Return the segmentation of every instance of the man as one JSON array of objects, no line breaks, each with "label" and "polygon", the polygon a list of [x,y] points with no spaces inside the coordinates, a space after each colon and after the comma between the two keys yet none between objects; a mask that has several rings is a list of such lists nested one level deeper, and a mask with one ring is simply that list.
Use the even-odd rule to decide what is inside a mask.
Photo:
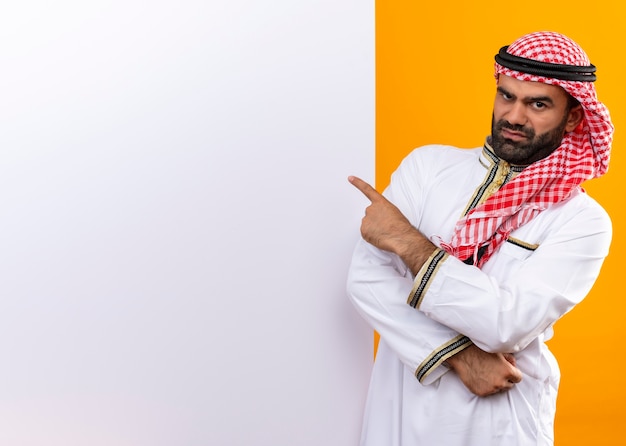
[{"label": "man", "polygon": [[362,241],[357,245],[348,277],[348,292],[356,308],[381,336],[366,404],[361,446],[427,446],[552,445],[556,395],[560,376],[557,363],[545,344],[552,335],[552,325],[586,296],[596,279],[611,242],[611,221],[603,209],[579,187],[583,181],[603,175],[607,171],[613,130],[607,108],[597,100],[593,83],[596,73],[583,50],[567,37],[550,31],[525,35],[496,55],[497,90],[493,108],[492,131],[483,147],[468,150],[442,146],[425,146],[412,152],[393,175],[384,197],[359,178],[348,178],[371,201],[361,225]]}]

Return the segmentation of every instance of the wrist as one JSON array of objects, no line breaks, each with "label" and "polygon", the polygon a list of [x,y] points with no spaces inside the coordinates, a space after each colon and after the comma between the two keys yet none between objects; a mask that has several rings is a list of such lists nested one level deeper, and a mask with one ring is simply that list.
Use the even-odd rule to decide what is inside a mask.
[{"label": "wrist", "polygon": [[413,229],[398,241],[395,252],[404,262],[415,276],[431,255],[436,248],[436,246],[432,243],[415,228],[410,228]]}]

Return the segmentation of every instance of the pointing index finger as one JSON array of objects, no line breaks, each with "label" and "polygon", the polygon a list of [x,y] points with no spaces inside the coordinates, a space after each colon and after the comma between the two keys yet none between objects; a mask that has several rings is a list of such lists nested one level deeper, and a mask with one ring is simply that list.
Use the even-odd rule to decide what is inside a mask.
[{"label": "pointing index finger", "polygon": [[355,176],[349,176],[348,181],[364,194],[369,200],[373,202],[381,197],[381,194],[373,187],[368,183],[361,179]]}]

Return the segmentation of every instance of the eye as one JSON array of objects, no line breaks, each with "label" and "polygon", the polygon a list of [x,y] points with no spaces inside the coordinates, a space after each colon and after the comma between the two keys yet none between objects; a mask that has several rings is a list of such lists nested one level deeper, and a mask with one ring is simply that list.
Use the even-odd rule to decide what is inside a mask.
[{"label": "eye", "polygon": [[548,106],[544,103],[545,102],[537,101],[533,103],[533,107],[537,109],[542,109]]}]

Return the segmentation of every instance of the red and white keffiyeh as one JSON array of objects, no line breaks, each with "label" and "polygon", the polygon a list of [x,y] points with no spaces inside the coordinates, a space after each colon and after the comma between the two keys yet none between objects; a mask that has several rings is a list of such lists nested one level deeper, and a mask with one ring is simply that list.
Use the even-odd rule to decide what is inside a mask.
[{"label": "red and white keffiyeh", "polygon": [[[515,178],[457,222],[454,235],[449,243],[443,243],[442,248],[462,261],[472,256],[477,267],[481,267],[514,230],[526,223],[548,207],[565,199],[584,181],[601,176],[607,171],[614,130],[608,110],[598,99],[592,82],[562,80],[509,69],[495,62],[495,77],[501,74],[525,81],[541,82],[560,86],[581,103],[584,110],[584,118],[578,127],[565,135],[560,146],[549,156],[530,165]],[[509,46],[506,52],[514,56],[549,63],[582,66],[589,66],[590,62],[584,51],[572,40],[560,34],[552,32],[537,32],[522,37]],[[484,252],[478,256],[479,249]]]}]

